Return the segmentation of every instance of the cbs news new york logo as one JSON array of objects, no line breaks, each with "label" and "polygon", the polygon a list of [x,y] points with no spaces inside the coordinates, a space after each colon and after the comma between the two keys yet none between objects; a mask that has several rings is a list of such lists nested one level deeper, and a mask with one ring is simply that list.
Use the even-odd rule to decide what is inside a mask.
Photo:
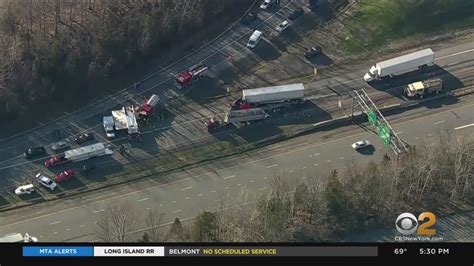
[{"label": "cbs news new york logo", "polygon": [[[442,240],[442,238],[431,238],[436,235],[436,229],[432,228],[436,223],[436,217],[433,213],[429,212],[423,212],[417,217],[411,213],[403,213],[398,216],[395,223],[396,228],[398,232],[404,235],[403,237],[394,237],[398,240]],[[416,233],[416,237],[409,237]]]}]

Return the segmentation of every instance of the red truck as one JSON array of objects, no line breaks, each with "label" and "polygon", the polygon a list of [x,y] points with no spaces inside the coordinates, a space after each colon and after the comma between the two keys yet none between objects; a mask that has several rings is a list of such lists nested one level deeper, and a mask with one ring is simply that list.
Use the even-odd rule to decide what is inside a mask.
[{"label": "red truck", "polygon": [[59,165],[65,163],[69,161],[70,160],[66,159],[64,155],[56,155],[58,156],[53,156],[45,161],[44,160],[44,165],[48,168]]},{"label": "red truck", "polygon": [[69,180],[73,177],[75,176],[75,171],[72,169],[68,169],[64,171],[57,174],[56,173],[55,180],[57,183],[61,183]]},{"label": "red truck", "polygon": [[198,64],[198,65],[193,66],[187,70],[178,74],[176,78],[176,87],[180,89],[193,84],[196,80],[198,80],[207,74],[208,67],[202,64]]},{"label": "red truck", "polygon": [[139,113],[139,117],[142,118],[146,119],[150,117],[154,112],[160,100],[160,98],[158,95],[154,94],[147,99],[147,100],[140,108]]}]

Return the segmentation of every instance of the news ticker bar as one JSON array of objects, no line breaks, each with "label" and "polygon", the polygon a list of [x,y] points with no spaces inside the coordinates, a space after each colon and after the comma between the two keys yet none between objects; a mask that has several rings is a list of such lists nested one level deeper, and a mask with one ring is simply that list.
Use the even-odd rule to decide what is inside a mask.
[{"label": "news ticker bar", "polygon": [[215,246],[209,247],[188,247],[143,246],[28,246],[23,248],[23,257],[185,257],[194,256],[198,257],[213,256],[273,256],[277,257],[294,256],[323,257],[341,256],[364,257],[373,257],[378,256],[378,247],[374,246],[369,246],[335,247],[322,246],[312,247],[285,247],[281,246],[275,247],[230,247],[226,246],[220,247]]}]

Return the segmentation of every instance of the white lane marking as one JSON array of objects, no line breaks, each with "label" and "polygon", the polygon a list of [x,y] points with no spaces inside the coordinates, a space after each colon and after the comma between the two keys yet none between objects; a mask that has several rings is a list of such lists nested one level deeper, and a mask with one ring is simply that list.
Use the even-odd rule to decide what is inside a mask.
[{"label": "white lane marking", "polygon": [[227,190],[225,189],[229,189],[229,187],[225,187],[224,189]]},{"label": "white lane marking", "polygon": [[224,177],[223,179],[229,179],[235,177],[235,175],[231,175],[231,176]]},{"label": "white lane marking", "polygon": [[400,134],[403,134],[405,132],[401,131],[399,132],[394,133],[398,135]]},{"label": "white lane marking", "polygon": [[197,195],[200,197],[204,195],[202,194]]},{"label": "white lane marking", "polygon": [[94,214],[98,213],[103,212],[106,210],[104,209],[100,209],[102,210],[93,211]]},{"label": "white lane marking", "polygon": [[290,173],[291,173],[294,171],[292,170],[287,171]]},{"label": "white lane marking", "polygon": [[297,147],[302,146],[310,144],[306,142],[304,143],[299,144],[295,145],[292,145],[292,147]]},{"label": "white lane marking", "polygon": [[57,222],[53,222],[48,225],[53,225],[61,223],[61,221],[55,221]]},{"label": "white lane marking", "polygon": [[309,157],[318,156],[320,155],[320,153],[316,153],[314,154],[310,154]]},{"label": "white lane marking", "polygon": [[237,186],[241,186],[240,182],[238,185],[237,183]]},{"label": "white lane marking", "polygon": [[41,235],[40,234],[39,238],[43,238],[45,236]]},{"label": "white lane marking", "polygon": [[137,200],[137,202],[140,202],[145,201],[150,199],[148,198],[142,198],[144,199]]},{"label": "white lane marking", "polygon": [[59,233],[56,231],[52,234],[56,234],[55,235]]},{"label": "white lane marking", "polygon": [[433,135],[431,133],[427,135],[430,137]]},{"label": "white lane marking", "polygon": [[172,201],[172,203],[176,203],[178,201]]},{"label": "white lane marking", "polygon": [[474,51],[474,49],[467,49],[469,50],[465,50],[460,52],[455,53],[440,57],[436,58],[435,57],[435,61],[440,60],[442,59],[451,57],[462,54]]},{"label": "white lane marking", "polygon": [[263,187],[265,188],[256,189],[259,191],[264,190],[269,188],[267,187]]},{"label": "white lane marking", "polygon": [[318,166],[318,164],[314,164],[314,166]]},{"label": "white lane marking", "polygon": [[303,177],[300,179],[306,179],[308,177]]},{"label": "white lane marking", "polygon": [[327,163],[331,163],[331,160],[328,160]]},{"label": "white lane marking", "polygon": [[338,158],[341,160],[342,160],[345,158],[343,157]]},{"label": "white lane marking", "polygon": [[252,183],[254,183],[254,180],[249,181]]},{"label": "white lane marking", "polygon": [[417,137],[414,139],[418,140],[421,138]]},{"label": "white lane marking", "polygon": [[302,167],[301,168],[301,169],[305,169],[307,167],[304,166]]},{"label": "white lane marking", "polygon": [[273,165],[268,166],[265,168],[272,168],[278,166],[277,164],[273,164]]},{"label": "white lane marking", "polygon": [[178,213],[182,211],[183,210],[177,210],[175,211],[171,212],[173,213]]},{"label": "white lane marking", "polygon": [[440,121],[433,123],[435,125],[443,123],[445,123],[445,121],[443,120],[441,121]]},{"label": "white lane marking", "polygon": [[97,221],[92,222],[95,224],[97,224]]},{"label": "white lane marking", "polygon": [[145,208],[148,210],[151,210],[151,208],[149,207]]},{"label": "white lane marking", "polygon": [[458,130],[473,126],[474,126],[474,123],[470,124],[469,124],[461,126],[454,128],[454,130]]},{"label": "white lane marking", "polygon": [[191,197],[186,197],[185,200],[189,200],[190,198]]},{"label": "white lane marking", "polygon": [[447,67],[455,65],[459,63],[460,62],[454,62],[446,65]]},{"label": "white lane marking", "polygon": [[217,191],[215,190],[210,191],[213,193],[214,193]]},{"label": "white lane marking", "polygon": [[180,189],[182,191],[187,190],[192,188],[192,186],[191,186],[189,187],[188,187]]},{"label": "white lane marking", "polygon": [[67,227],[66,231],[70,231],[72,229],[68,228]]},{"label": "white lane marking", "polygon": [[80,229],[81,228],[85,227],[85,225],[80,225]]},{"label": "white lane marking", "polygon": [[163,204],[158,205],[161,207],[163,207]]}]

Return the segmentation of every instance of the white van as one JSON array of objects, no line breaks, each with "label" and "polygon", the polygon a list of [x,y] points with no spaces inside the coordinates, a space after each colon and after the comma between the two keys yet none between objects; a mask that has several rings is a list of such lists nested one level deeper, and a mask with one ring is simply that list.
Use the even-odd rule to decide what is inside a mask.
[{"label": "white van", "polygon": [[257,45],[260,40],[262,36],[262,31],[256,30],[255,30],[249,39],[248,44],[247,42],[247,47],[252,48],[253,48]]},{"label": "white van", "polygon": [[19,186],[19,187],[15,189],[15,194],[18,195],[30,194],[34,191],[34,187],[33,184],[26,184],[28,185]]}]

